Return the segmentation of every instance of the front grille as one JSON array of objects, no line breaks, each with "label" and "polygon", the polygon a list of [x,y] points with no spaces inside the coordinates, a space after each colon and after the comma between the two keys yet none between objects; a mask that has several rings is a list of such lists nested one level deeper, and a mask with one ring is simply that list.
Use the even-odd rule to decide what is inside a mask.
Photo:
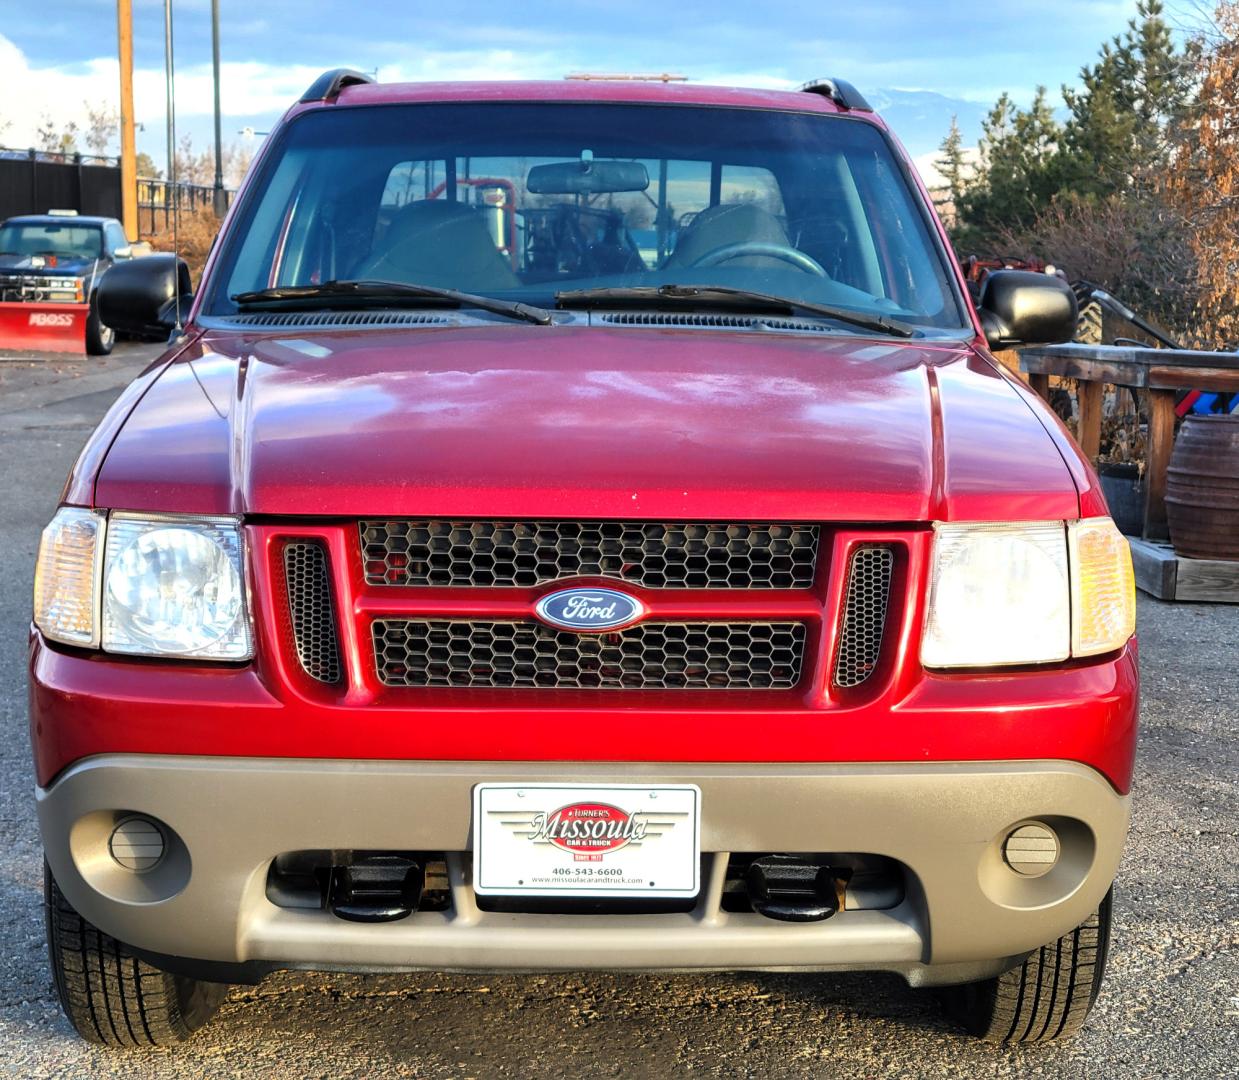
[{"label": "front grille", "polygon": [[814,581],[820,532],[816,525],[533,521],[482,522],[425,520],[417,521],[361,521],[360,528],[366,582],[371,585],[469,587],[532,586],[561,579],[585,576],[614,578],[649,588],[789,589],[810,587]]},{"label": "front grille", "polygon": [[895,556],[891,547],[882,545],[867,545],[855,549],[851,557],[834,676],[834,685],[846,689],[857,687],[869,679],[878,667],[884,635]]},{"label": "front grille", "polygon": [[322,683],[333,684],[341,680],[342,666],[335,622],[329,571],[325,549],[317,542],[290,542],[285,545],[283,553],[291,624],[298,658],[303,669],[310,677]]},{"label": "front grille", "polygon": [[420,687],[623,689],[789,689],[800,680],[806,641],[805,624],[792,622],[730,623],[647,623],[606,634],[578,634],[528,622],[384,619],[375,621],[372,630],[378,677],[387,686]]}]

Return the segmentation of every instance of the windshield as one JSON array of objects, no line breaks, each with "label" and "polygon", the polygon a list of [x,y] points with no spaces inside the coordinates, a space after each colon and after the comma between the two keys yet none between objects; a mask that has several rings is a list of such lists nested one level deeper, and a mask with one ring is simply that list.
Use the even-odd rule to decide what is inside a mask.
[{"label": "windshield", "polygon": [[924,330],[966,327],[939,245],[883,134],[871,124],[842,117],[761,110],[596,104],[401,105],[315,110],[288,126],[238,220],[205,300],[203,314],[231,313],[238,293],[340,280],[379,280],[440,287],[554,307],[556,292],[668,285],[723,286],[896,317]]},{"label": "windshield", "polygon": [[100,257],[102,249],[102,230],[96,225],[46,223],[32,224],[8,223],[0,227],[0,253],[11,255],[52,255],[68,259],[92,259]]}]

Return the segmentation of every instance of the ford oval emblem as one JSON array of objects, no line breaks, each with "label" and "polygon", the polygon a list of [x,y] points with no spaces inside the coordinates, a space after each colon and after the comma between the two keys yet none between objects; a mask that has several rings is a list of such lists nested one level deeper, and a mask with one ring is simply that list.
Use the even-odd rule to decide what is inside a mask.
[{"label": "ford oval emblem", "polygon": [[631,625],[645,613],[645,606],[636,598],[615,590],[604,588],[571,588],[545,595],[537,604],[535,610],[540,619],[554,627],[581,632],[600,632]]}]

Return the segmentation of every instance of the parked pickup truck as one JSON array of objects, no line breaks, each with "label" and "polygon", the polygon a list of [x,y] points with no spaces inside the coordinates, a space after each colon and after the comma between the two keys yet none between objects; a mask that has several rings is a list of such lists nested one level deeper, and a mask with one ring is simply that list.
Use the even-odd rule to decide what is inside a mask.
[{"label": "parked pickup truck", "polygon": [[132,259],[138,246],[129,244],[121,223],[114,218],[81,216],[71,210],[52,210],[48,214],[13,217],[0,223],[0,348],[82,352],[97,355],[109,355],[115,342],[115,332],[100,320],[96,293],[105,273],[118,261]]},{"label": "parked pickup truck", "polygon": [[166,352],[123,393],[82,452],[40,546],[30,650],[31,716],[52,968],[65,1013],[83,1037],[115,1046],[175,1042],[203,1024],[232,983],[254,983],[273,970],[884,970],[944,994],[971,1031],[1013,1043],[1075,1032],[1098,995],[1111,927],[1111,887],[1126,832],[1138,712],[1132,566],[1087,462],[1053,416],[989,351],[1070,338],[1077,308],[1069,288],[1044,273],[994,271],[974,304],[923,186],[882,122],[848,83],[828,79],[794,93],[609,81],[383,85],[343,70],[324,75],[278,124],[230,213],[195,296],[171,255],[117,264],[99,290],[105,323],[133,333],[176,333]]}]

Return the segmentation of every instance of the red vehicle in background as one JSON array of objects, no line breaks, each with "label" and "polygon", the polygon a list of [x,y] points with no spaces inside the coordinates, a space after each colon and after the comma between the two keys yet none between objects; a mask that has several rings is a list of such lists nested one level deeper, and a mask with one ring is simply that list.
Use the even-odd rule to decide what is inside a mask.
[{"label": "red vehicle in background", "polygon": [[1054,1039],[1079,1029],[1100,988],[1132,779],[1138,687],[1131,563],[1087,462],[1043,403],[992,359],[990,349],[1070,338],[1078,309],[1070,288],[1049,275],[994,269],[973,303],[922,185],[882,122],[848,83],[826,79],[795,93],[610,81],[386,85],[340,70],[318,80],[272,134],[227,219],[195,298],[171,256],[115,266],[99,291],[104,321],[129,333],[168,334],[177,302],[189,316],[167,352],[122,395],[80,456],[40,547],[30,651],[31,723],[47,881],[49,953],[63,1008],[81,1035],[113,1046],[177,1042],[209,1018],[231,982],[255,982],[272,970],[886,970],[947,994],[968,1029],[1002,1042]]}]

